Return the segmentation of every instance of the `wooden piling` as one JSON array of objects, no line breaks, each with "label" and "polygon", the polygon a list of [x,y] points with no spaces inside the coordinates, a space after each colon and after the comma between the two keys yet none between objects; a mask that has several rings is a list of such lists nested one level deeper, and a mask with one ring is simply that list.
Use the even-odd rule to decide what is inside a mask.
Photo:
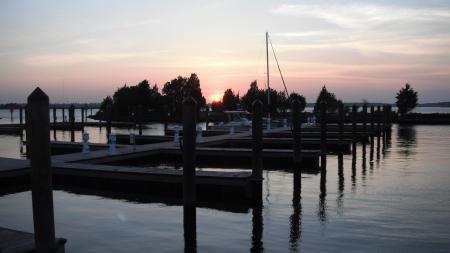
[{"label": "wooden piling", "polygon": [[365,104],[363,104],[362,111],[362,117],[363,129],[363,133],[366,134],[367,132],[367,105]]},{"label": "wooden piling", "polygon": [[53,114],[53,122],[55,125],[57,121],[56,108],[57,107],[54,107],[52,108]]},{"label": "wooden piling", "polygon": [[263,175],[262,177],[263,165],[263,127],[262,123],[263,107],[263,103],[259,100],[255,100],[252,104],[252,175],[253,181],[252,192],[254,203],[257,205],[262,203],[262,183]]},{"label": "wooden piling", "polygon": [[375,129],[374,127],[375,119],[375,114],[374,107],[375,106],[371,105],[370,110],[370,126],[372,133]]},{"label": "wooden piling", "polygon": [[352,110],[352,138],[353,142],[356,142],[356,130],[357,114],[357,106],[354,104],[353,103]]},{"label": "wooden piling", "polygon": [[72,104],[69,109],[69,118],[70,128],[71,142],[75,142],[75,109],[73,104]]},{"label": "wooden piling", "polygon": [[23,109],[21,106],[19,109],[19,123],[21,127],[23,124]]},{"label": "wooden piling", "polygon": [[26,131],[28,147],[27,151],[30,158],[31,172],[31,183],[34,229],[36,252],[48,253],[49,252],[56,252],[53,203],[52,186],[52,176],[50,154],[49,117],[49,98],[40,88],[36,88],[28,97],[28,109],[26,113],[27,131]]},{"label": "wooden piling", "polygon": [[377,124],[377,130],[378,134],[380,134],[381,128],[381,106],[377,106],[377,118],[376,116]]},{"label": "wooden piling", "polygon": [[106,106],[106,119],[107,127],[106,125],[107,131],[107,138],[109,141],[109,136],[111,133],[111,126],[112,110],[112,104],[110,103],[109,102]]},{"label": "wooden piling", "polygon": [[81,112],[81,122],[83,125],[84,127],[85,117],[85,112],[83,107],[80,108]]},{"label": "wooden piling", "polygon": [[326,116],[327,112],[326,113],[327,107],[327,105],[323,100],[320,104],[320,139],[321,159],[321,169],[324,170],[326,169],[326,156],[327,150],[326,151],[327,142],[326,144],[327,134],[327,120]]},{"label": "wooden piling", "polygon": [[65,108],[63,107],[61,108],[62,112],[62,121],[60,122],[65,122],[66,121],[65,118]]},{"label": "wooden piling", "polygon": [[344,110],[344,106],[342,102],[340,102],[338,108],[338,132],[339,146],[339,150],[342,150],[343,148],[344,127],[345,117]]},{"label": "wooden piling", "polygon": [[262,123],[263,105],[260,100],[255,100],[252,105],[252,163],[252,176],[256,179],[262,179],[263,160],[262,159],[263,155],[262,151],[263,147],[263,138]]},{"label": "wooden piling", "polygon": [[138,121],[139,135],[142,135],[142,105],[138,105]]},{"label": "wooden piling", "polygon": [[293,146],[293,153],[294,169],[296,170],[300,170],[299,166],[301,162],[301,130],[300,109],[300,101],[296,98],[292,103],[292,116],[293,138],[294,139]]},{"label": "wooden piling", "polygon": [[196,117],[197,103],[191,96],[185,98],[183,102],[183,159],[183,205],[188,206],[194,206],[196,199],[195,164],[196,135]]}]

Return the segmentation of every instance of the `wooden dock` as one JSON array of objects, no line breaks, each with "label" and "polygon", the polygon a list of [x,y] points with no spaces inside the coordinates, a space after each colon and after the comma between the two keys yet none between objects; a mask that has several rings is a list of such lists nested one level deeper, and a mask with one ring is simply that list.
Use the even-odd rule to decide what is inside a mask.
[{"label": "wooden dock", "polygon": [[[26,232],[18,231],[6,228],[0,227],[0,253],[25,253],[34,252],[35,248],[35,243],[34,234]],[[57,248],[57,252],[61,253],[65,252],[65,247],[66,239],[62,238],[57,238],[56,240]]]}]

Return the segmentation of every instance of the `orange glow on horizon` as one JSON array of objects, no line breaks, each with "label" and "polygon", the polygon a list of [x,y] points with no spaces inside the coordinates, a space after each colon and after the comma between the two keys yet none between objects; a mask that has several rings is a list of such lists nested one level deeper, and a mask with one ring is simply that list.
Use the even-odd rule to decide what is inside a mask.
[{"label": "orange glow on horizon", "polygon": [[215,94],[210,95],[210,102],[218,102],[222,101],[222,94],[215,93]]}]

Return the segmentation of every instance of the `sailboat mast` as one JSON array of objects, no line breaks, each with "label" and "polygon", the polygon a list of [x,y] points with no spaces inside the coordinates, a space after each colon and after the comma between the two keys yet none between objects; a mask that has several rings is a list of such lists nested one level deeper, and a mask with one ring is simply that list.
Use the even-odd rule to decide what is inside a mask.
[{"label": "sailboat mast", "polygon": [[[268,107],[270,107],[270,95],[269,72],[269,61],[268,44],[268,32],[266,32],[266,58],[267,76],[267,97]],[[270,117],[270,111],[269,113],[269,119]]]}]

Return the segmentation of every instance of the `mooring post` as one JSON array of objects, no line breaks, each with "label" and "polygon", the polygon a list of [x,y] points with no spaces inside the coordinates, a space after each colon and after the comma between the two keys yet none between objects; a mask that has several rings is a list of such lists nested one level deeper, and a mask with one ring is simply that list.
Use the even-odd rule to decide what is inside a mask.
[{"label": "mooring post", "polygon": [[51,108],[53,109],[53,124],[56,124],[57,120],[56,111],[56,107]]},{"label": "mooring post", "polygon": [[262,185],[263,155],[263,127],[262,123],[263,105],[260,100],[255,100],[252,104],[252,178],[254,179],[253,184],[253,199],[256,204],[262,201]]},{"label": "mooring post", "polygon": [[344,106],[342,102],[340,102],[338,108],[338,132],[339,150],[342,151],[343,149],[343,139],[344,125],[345,117],[344,110]]},{"label": "mooring post", "polygon": [[206,106],[206,131],[208,129],[209,121],[209,117],[210,107],[208,106]]},{"label": "mooring post", "polygon": [[163,113],[164,127],[164,132],[165,134],[168,128],[168,110],[167,105],[164,105],[163,109]]},{"label": "mooring post", "polygon": [[377,118],[376,116],[377,124],[377,134],[380,135],[381,131],[381,106],[377,106]]},{"label": "mooring post", "polygon": [[142,135],[142,105],[138,105],[138,121],[139,135]]},{"label": "mooring post", "polygon": [[321,101],[320,106],[320,139],[321,159],[321,170],[325,170],[326,168],[326,162],[327,148],[326,150],[327,144],[327,121],[326,116],[327,105],[325,101]]},{"label": "mooring post", "polygon": [[357,106],[354,104],[353,103],[352,110],[352,138],[353,142],[356,142],[357,136],[356,138],[356,133],[357,123],[356,125],[357,119]]},{"label": "mooring post", "polygon": [[392,126],[392,109],[391,105],[387,105],[387,128],[388,138],[392,137],[391,136]]},{"label": "mooring post", "polygon": [[107,132],[108,144],[109,142],[109,137],[111,133],[111,126],[112,110],[112,105],[109,101],[106,106],[106,124]]},{"label": "mooring post", "polygon": [[22,106],[20,106],[19,111],[19,123],[21,127],[23,124],[23,110]]},{"label": "mooring post", "polygon": [[293,154],[294,170],[300,170],[301,156],[301,130],[300,109],[300,102],[297,98],[292,103],[292,120],[294,145],[293,146]]},{"label": "mooring post", "polygon": [[373,134],[375,130],[374,126],[375,120],[375,114],[374,107],[375,106],[371,105],[370,110],[370,126],[372,134]]},{"label": "mooring post", "polygon": [[85,112],[83,107],[80,108],[81,112],[81,122],[84,128],[85,116]]},{"label": "mooring post", "polygon": [[52,177],[50,153],[49,112],[49,98],[40,88],[36,88],[28,97],[28,109],[26,113],[27,131],[26,131],[28,147],[27,152],[30,158],[31,172],[31,183],[34,231],[36,252],[56,252],[54,217],[52,187]]},{"label": "mooring post", "polygon": [[197,103],[194,98],[190,97],[185,98],[183,102],[183,116],[182,114],[183,122],[183,176],[183,204],[186,206],[195,206],[196,197],[195,166],[196,133],[196,125],[197,107]]},{"label": "mooring post", "polygon": [[65,114],[65,110],[64,106],[61,108],[62,112],[62,121],[60,122],[65,122],[66,121]]},{"label": "mooring post", "polygon": [[363,132],[365,136],[363,137],[365,138],[367,134],[367,104],[363,104],[362,111],[363,128]]},{"label": "mooring post", "polygon": [[75,109],[73,104],[72,104],[69,109],[69,118],[70,126],[71,138],[71,142],[75,142],[75,128],[74,130],[75,124]]}]

